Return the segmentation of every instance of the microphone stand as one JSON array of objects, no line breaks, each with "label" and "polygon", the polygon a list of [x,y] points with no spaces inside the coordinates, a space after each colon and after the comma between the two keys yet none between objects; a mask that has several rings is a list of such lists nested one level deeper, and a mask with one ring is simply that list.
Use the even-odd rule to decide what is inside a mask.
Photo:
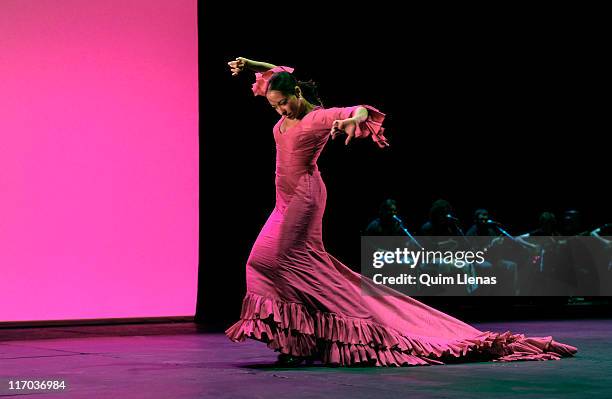
[{"label": "microphone stand", "polygon": [[472,246],[465,235],[458,222],[460,221],[452,217],[451,221],[452,220],[456,229],[459,234],[463,239],[466,244],[469,248],[472,248]]},{"label": "microphone stand", "polygon": [[522,244],[521,242],[511,235],[499,225],[497,223],[493,223],[493,224],[498,231],[503,235],[509,238],[513,241]]},{"label": "microphone stand", "polygon": [[[526,243],[522,240],[518,239],[510,234],[505,230],[497,223],[489,223],[489,225],[494,225],[494,228],[498,230],[501,234],[507,237],[512,241],[524,247],[527,247]],[[533,249],[531,246],[529,249]]]},{"label": "microphone stand", "polygon": [[[533,247],[529,247],[527,243],[520,239],[518,239],[511,235],[505,230],[497,223],[492,223],[497,230],[503,235],[509,238],[513,242],[519,245],[524,248],[531,250],[535,249]],[[542,247],[539,251],[539,271],[543,273],[544,267],[544,259],[545,251]]]},{"label": "microphone stand", "polygon": [[392,217],[397,221],[399,226],[402,230],[418,248],[424,250],[424,249],[421,245],[411,234],[408,229],[404,226],[403,222],[400,218],[395,215]]}]

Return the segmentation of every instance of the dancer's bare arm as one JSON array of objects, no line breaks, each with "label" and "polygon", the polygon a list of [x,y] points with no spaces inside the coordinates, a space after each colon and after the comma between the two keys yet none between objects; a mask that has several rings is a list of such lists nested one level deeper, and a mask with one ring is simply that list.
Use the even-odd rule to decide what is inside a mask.
[{"label": "dancer's bare arm", "polygon": [[231,68],[232,76],[237,76],[241,72],[246,69],[251,70],[255,72],[264,72],[277,66],[276,65],[264,62],[256,61],[252,60],[242,57],[238,57],[233,61],[228,62],[228,66]]},{"label": "dancer's bare arm", "polygon": [[330,132],[332,139],[335,139],[339,134],[346,133],[347,137],[345,141],[345,145],[348,145],[351,140],[355,137],[355,131],[358,124],[368,119],[368,112],[366,108],[362,107],[358,107],[354,112],[353,117],[341,120],[335,120],[332,125],[332,128]]}]

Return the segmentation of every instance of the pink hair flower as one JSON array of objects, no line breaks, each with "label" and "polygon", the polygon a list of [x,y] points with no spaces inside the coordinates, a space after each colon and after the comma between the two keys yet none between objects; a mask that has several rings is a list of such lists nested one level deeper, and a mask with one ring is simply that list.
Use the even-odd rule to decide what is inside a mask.
[{"label": "pink hair flower", "polygon": [[293,73],[294,68],[283,66],[278,66],[265,72],[255,74],[255,82],[252,86],[252,89],[255,96],[265,96],[267,92],[268,88],[269,81],[275,73],[279,72],[283,72]]}]

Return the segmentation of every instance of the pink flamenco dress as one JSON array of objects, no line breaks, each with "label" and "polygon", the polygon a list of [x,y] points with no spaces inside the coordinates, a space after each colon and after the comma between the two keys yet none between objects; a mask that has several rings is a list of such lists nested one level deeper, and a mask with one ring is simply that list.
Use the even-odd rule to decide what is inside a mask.
[{"label": "pink flamenco dress", "polygon": [[[276,205],[255,242],[246,265],[247,292],[243,302],[240,320],[225,331],[232,341],[243,341],[248,338],[265,342],[269,348],[287,355],[317,359],[328,365],[341,366],[363,365],[387,366],[429,365],[473,361],[555,360],[577,353],[576,347],[556,342],[550,337],[530,337],[520,334],[481,331],[461,321],[387,287],[376,284],[345,266],[325,250],[322,239],[322,222],[326,201],[326,188],[317,166],[317,159],[328,139],[333,120],[350,118],[357,107],[326,109],[318,106],[298,123],[284,132],[279,131],[284,117],[274,127],[277,156],[276,163]],[[369,117],[356,128],[356,138],[371,137],[381,148],[387,145],[382,126],[384,114],[369,106],[364,106],[368,111]],[[266,83],[273,73],[283,70],[292,73],[292,68],[278,67],[259,75],[253,87],[255,94],[265,94]],[[365,296],[361,293],[365,288],[371,295]]]}]

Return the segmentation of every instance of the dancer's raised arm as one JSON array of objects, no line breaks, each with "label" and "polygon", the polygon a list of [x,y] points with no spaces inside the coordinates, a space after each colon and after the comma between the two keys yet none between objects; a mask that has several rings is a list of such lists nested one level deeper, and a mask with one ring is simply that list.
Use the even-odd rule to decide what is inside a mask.
[{"label": "dancer's raised arm", "polygon": [[251,60],[243,57],[238,57],[233,61],[228,62],[228,66],[231,68],[232,76],[237,76],[241,72],[246,69],[256,72],[264,72],[271,69],[277,67],[273,64]]}]

